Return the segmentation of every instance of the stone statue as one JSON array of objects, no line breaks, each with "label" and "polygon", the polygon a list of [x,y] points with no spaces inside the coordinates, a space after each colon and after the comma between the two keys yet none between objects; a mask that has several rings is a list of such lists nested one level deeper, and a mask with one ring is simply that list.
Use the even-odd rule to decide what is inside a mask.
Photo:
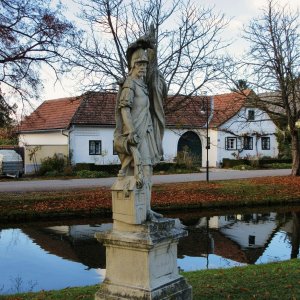
[{"label": "stone statue", "polygon": [[158,70],[154,29],[152,25],[149,32],[128,47],[127,52],[128,67],[129,71],[127,78],[121,83],[117,98],[116,109],[116,127],[114,135],[114,146],[121,160],[121,169],[116,180],[112,186],[112,202],[113,224],[112,229],[105,232],[99,232],[94,235],[106,248],[106,273],[105,278],[95,296],[95,300],[118,299],[134,299],[138,300],[163,299],[192,300],[192,290],[184,278],[179,274],[177,264],[177,246],[179,238],[188,235],[177,220],[165,218],[151,210],[150,204],[151,198],[151,179],[153,166],[161,160],[163,154],[162,143],[165,121],[163,107],[163,102],[166,95],[166,85],[162,75]]},{"label": "stone statue", "polygon": [[145,188],[147,199],[147,213],[152,217],[155,213],[150,210],[151,186],[151,179],[153,166],[159,162],[163,156],[162,141],[164,131],[165,121],[163,106],[163,102],[166,95],[166,85],[162,75],[158,70],[157,65],[157,58],[154,31],[152,26],[149,33],[130,45],[127,50],[127,56],[129,72],[127,77],[124,82],[120,84],[116,107],[116,128],[114,136],[114,145],[121,161],[121,169],[118,175],[119,177],[134,176],[136,181],[136,188]]}]

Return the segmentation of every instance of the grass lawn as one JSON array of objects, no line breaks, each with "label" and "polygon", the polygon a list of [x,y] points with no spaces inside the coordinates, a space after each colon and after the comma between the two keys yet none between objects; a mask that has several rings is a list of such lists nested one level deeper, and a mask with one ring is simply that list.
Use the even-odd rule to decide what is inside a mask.
[{"label": "grass lawn", "polygon": [[[193,300],[212,299],[282,299],[299,299],[300,291],[300,259],[262,265],[255,265],[244,267],[238,267],[229,269],[197,271],[193,272],[183,273],[183,275],[193,287]],[[63,290],[55,291],[21,294],[0,297],[0,299],[11,300],[48,300],[62,299],[66,300],[87,299],[94,300],[94,295],[99,286],[87,286],[89,287],[69,288]]]},{"label": "grass lawn", "polygon": [[[179,209],[205,208],[222,207],[235,207],[267,205],[280,205],[292,203],[296,203],[300,201],[300,177],[283,176],[281,177],[270,177],[247,179],[204,182],[203,181],[195,182],[154,185],[152,195],[152,207],[156,210],[161,212]],[[109,188],[99,188],[90,190],[76,190],[45,192],[15,193],[0,193],[0,221],[20,221],[53,217],[57,218],[69,216],[72,217],[82,216],[109,215],[111,212],[111,193]]]}]

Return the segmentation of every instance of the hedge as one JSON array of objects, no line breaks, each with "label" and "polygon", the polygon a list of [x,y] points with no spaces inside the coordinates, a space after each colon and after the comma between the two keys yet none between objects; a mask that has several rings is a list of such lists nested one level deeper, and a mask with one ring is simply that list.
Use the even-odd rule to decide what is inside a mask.
[{"label": "hedge", "polygon": [[[105,172],[112,175],[116,175],[119,171],[122,165],[118,164],[100,165],[96,165],[92,163],[77,163],[75,167],[75,171],[80,171],[84,170],[93,171],[98,171]],[[161,162],[154,167],[154,172],[166,172],[178,169],[193,169],[198,170],[196,167],[192,168],[193,167],[188,167],[184,164],[179,164],[168,162]]]},{"label": "hedge", "polygon": [[[235,166],[242,165],[252,165],[255,160],[243,159],[230,159],[224,158],[223,161],[222,167],[225,168],[231,168]],[[261,159],[256,161],[256,166],[261,167],[271,164],[278,163],[292,163],[292,160],[290,159],[277,159],[269,158],[267,159]]]},{"label": "hedge", "polygon": [[120,169],[121,168],[120,164],[114,164],[102,165],[98,165],[91,163],[77,163],[75,167],[75,171],[80,171],[84,170],[93,171],[98,171],[105,172],[109,174],[116,175]]}]

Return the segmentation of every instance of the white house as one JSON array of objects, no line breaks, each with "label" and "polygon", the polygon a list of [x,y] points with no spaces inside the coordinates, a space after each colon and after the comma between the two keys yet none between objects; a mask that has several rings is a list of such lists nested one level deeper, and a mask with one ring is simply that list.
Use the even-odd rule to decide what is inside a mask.
[{"label": "white house", "polygon": [[[252,95],[252,91],[246,91],[243,95],[236,93],[230,93],[211,97],[203,96],[188,97],[180,96],[168,98],[170,104],[166,104],[166,127],[163,142],[165,161],[173,161],[179,152],[186,151],[205,166],[208,152],[208,162],[211,167],[218,167],[222,162],[223,158],[268,156],[275,157],[279,154],[275,135],[276,127],[267,114],[258,108],[251,106],[249,99]],[[65,98],[46,101],[21,123],[19,135],[19,145],[25,147],[25,172],[30,173],[39,165],[42,159],[56,153],[70,156],[73,164],[82,163],[111,164],[119,162],[118,156],[113,150],[113,134],[115,125],[114,112],[116,93],[88,93],[76,98]],[[207,140],[210,145],[207,150]]]}]

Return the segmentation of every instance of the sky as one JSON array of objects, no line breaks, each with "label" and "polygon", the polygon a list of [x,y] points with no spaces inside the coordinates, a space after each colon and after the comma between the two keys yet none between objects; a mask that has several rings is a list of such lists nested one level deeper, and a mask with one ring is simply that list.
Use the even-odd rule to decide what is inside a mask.
[{"label": "sky", "polygon": [[[225,38],[232,41],[232,45],[230,46],[229,51],[238,55],[242,53],[246,48],[246,44],[242,40],[241,35],[243,26],[246,26],[252,18],[259,16],[261,8],[266,4],[266,0],[197,0],[196,2],[203,6],[214,7],[216,13],[226,14],[224,15],[231,20],[224,34]],[[39,103],[45,100],[73,96],[78,95],[78,92],[76,92],[75,83],[69,80],[64,79],[61,85],[59,82],[54,83],[54,76],[50,71],[44,70],[41,77],[45,80],[44,87],[45,87]],[[72,4],[72,0],[62,0],[64,5],[68,6],[67,14],[69,18],[73,19],[75,13],[74,4]],[[278,0],[281,5],[287,4],[294,10],[300,7],[299,0]]]}]

